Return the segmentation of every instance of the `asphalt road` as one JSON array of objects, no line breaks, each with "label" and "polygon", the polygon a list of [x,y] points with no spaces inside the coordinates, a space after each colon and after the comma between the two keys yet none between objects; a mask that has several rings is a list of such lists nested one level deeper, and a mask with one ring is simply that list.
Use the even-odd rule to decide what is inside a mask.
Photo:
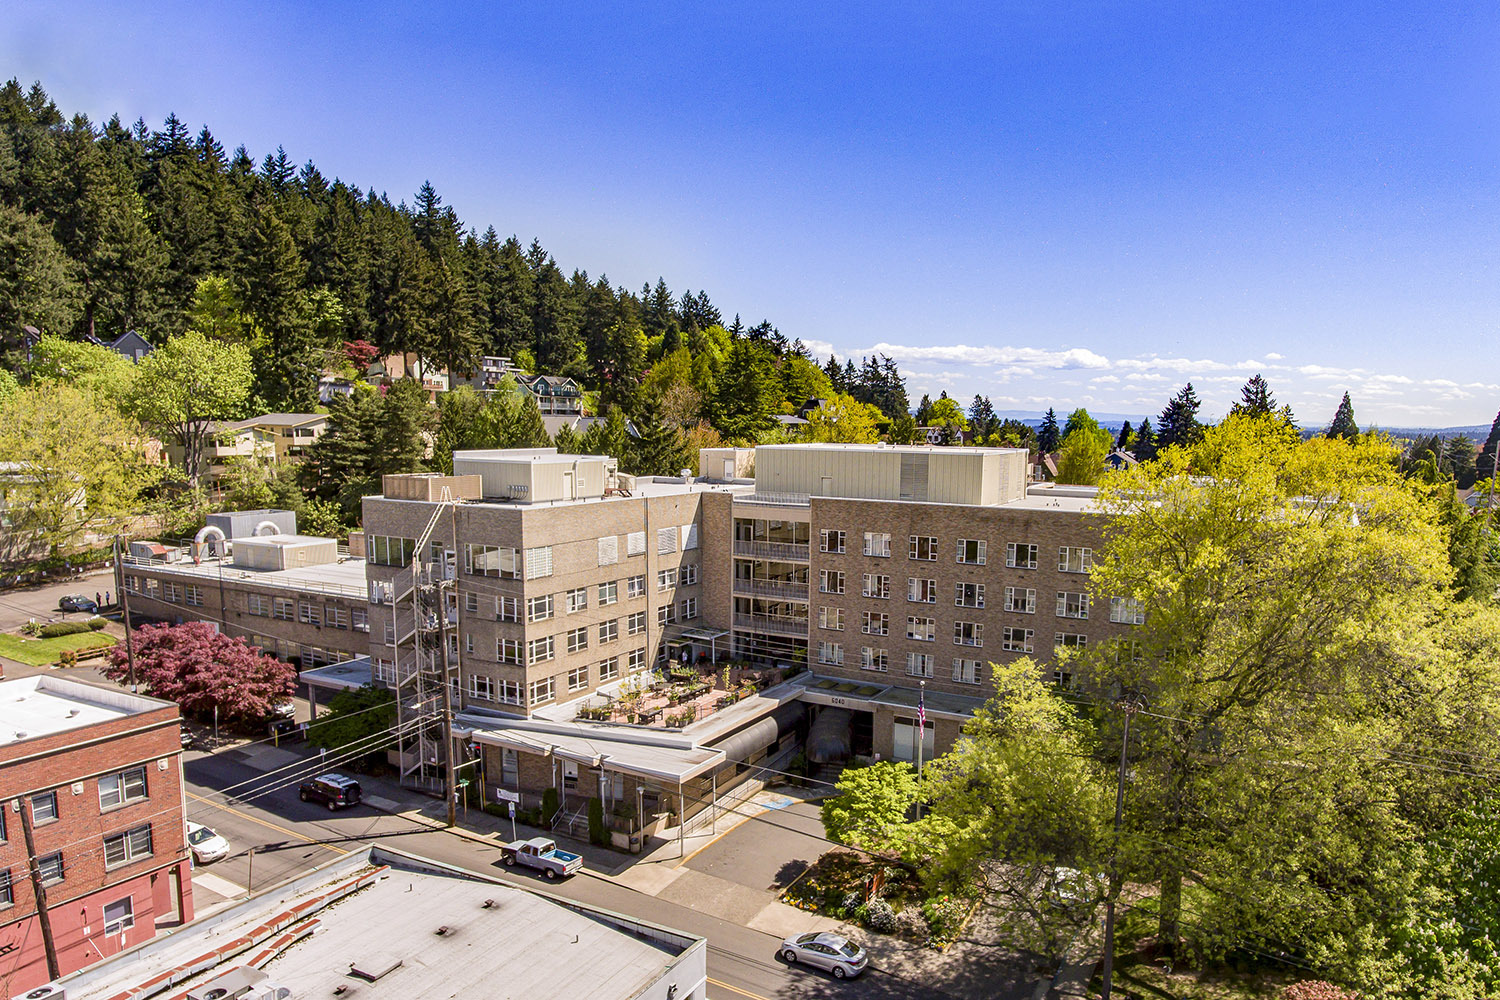
[{"label": "asphalt road", "polygon": [[[234,852],[224,860],[199,868],[195,874],[196,905],[200,910],[226,896],[242,894],[253,877],[253,887],[265,887],[308,870],[366,843],[379,843],[518,884],[543,885],[548,891],[588,904],[646,919],[706,937],[709,943],[708,970],[713,1000],[845,997],[900,998],[939,998],[944,996],[924,984],[873,971],[857,981],[841,982],[819,971],[786,967],[776,956],[777,938],[637,891],[610,880],[585,874],[557,883],[502,867],[497,849],[364,806],[331,813],[321,806],[299,802],[294,784],[261,794],[262,787],[276,782],[229,755],[191,756],[185,763],[189,785],[188,818],[210,826],[229,840]],[[232,788],[242,797],[227,801],[214,790]],[[727,871],[730,864],[709,858],[702,863]],[[760,879],[759,873],[749,872],[743,878]]]},{"label": "asphalt road", "polygon": [[43,622],[63,620],[85,620],[88,615],[74,613],[65,614],[58,609],[58,602],[64,595],[83,594],[91,599],[96,592],[102,595],[106,589],[111,590],[111,597],[116,599],[113,571],[98,571],[86,575],[80,579],[71,579],[40,585],[8,589],[0,592],[0,631],[13,630],[33,618]]}]

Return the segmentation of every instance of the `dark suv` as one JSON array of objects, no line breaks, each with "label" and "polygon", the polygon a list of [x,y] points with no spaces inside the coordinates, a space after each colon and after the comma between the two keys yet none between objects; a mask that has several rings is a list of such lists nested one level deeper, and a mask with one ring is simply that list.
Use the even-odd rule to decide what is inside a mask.
[{"label": "dark suv", "polygon": [[336,773],[329,773],[300,784],[299,795],[303,802],[323,802],[331,811],[343,806],[357,805],[361,799],[361,789],[359,783],[353,779]]}]

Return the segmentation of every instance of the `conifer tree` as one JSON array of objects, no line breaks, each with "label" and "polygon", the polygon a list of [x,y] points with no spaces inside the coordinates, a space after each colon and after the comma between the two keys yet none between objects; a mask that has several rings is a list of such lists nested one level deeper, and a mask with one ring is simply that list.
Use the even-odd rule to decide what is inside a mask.
[{"label": "conifer tree", "polygon": [[1115,442],[1115,448],[1118,450],[1125,450],[1129,445],[1132,438],[1132,426],[1130,421],[1126,419],[1123,423]]},{"label": "conifer tree", "polygon": [[1266,381],[1260,374],[1256,374],[1242,387],[1241,400],[1233,405],[1231,412],[1238,415],[1261,416],[1270,415],[1277,410],[1277,405]]},{"label": "conifer tree", "polygon": [[1177,445],[1188,445],[1197,442],[1203,433],[1203,427],[1196,418],[1201,404],[1190,381],[1171,398],[1159,418],[1157,430],[1157,449],[1162,450]]},{"label": "conifer tree", "polygon": [[1359,431],[1355,418],[1352,404],[1349,393],[1346,390],[1325,436],[1329,438],[1351,439],[1359,435]]},{"label": "conifer tree", "polygon": [[552,444],[560,454],[579,454],[581,449],[579,436],[570,425],[564,423],[552,437]]},{"label": "conifer tree", "polygon": [[1497,455],[1500,455],[1500,414],[1496,415],[1484,444],[1475,459],[1476,474],[1479,479],[1492,479],[1497,478]]},{"label": "conifer tree", "polygon": [[1150,461],[1156,457],[1158,449],[1157,437],[1147,416],[1136,430],[1132,450],[1133,456],[1139,461]]},{"label": "conifer tree", "polygon": [[1043,453],[1052,453],[1056,451],[1061,441],[1061,433],[1054,408],[1049,406],[1037,435],[1037,446],[1039,451]]},{"label": "conifer tree", "polygon": [[933,404],[928,394],[924,393],[919,402],[915,415],[916,424],[920,427],[924,427],[929,426],[932,412]]}]

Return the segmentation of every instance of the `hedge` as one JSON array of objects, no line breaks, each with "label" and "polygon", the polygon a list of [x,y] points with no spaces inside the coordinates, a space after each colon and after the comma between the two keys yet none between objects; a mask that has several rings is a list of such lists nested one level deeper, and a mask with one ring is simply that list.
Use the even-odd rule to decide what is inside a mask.
[{"label": "hedge", "polygon": [[39,638],[52,638],[94,631],[92,627],[86,622],[55,622],[42,626],[38,633]]}]

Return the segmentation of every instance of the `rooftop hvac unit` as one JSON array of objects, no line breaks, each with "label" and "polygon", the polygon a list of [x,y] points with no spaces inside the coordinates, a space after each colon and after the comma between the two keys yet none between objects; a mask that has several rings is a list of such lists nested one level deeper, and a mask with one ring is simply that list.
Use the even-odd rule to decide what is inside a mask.
[{"label": "rooftop hvac unit", "polygon": [[275,987],[268,982],[268,974],[247,965],[230,970],[188,992],[186,1000],[260,1000],[264,992]]},{"label": "rooftop hvac unit", "polygon": [[54,984],[47,984],[16,996],[11,1000],[66,1000],[66,989]]}]

